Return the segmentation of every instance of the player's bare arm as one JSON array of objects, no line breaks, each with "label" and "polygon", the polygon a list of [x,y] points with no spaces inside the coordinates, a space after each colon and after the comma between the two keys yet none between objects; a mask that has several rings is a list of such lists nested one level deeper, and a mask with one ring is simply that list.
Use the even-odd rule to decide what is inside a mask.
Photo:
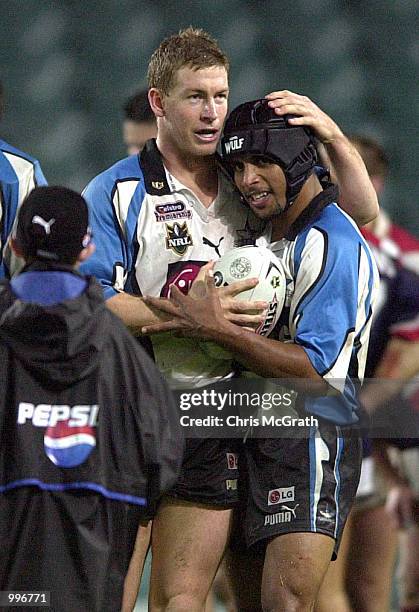
[{"label": "player's bare arm", "polygon": [[[183,323],[173,318],[177,311],[176,307],[169,299],[157,297],[152,299],[144,298],[121,292],[107,301],[107,305],[115,314],[121,318],[134,335],[156,333],[167,331],[184,330]],[[252,288],[258,283],[257,279],[246,279],[217,290],[221,299],[222,309],[227,319],[239,325],[255,328],[263,321],[263,314],[268,306],[267,302],[261,301],[254,302],[234,299],[238,294]],[[189,292],[192,297],[198,298],[204,295],[205,287],[201,272],[193,283]],[[210,269],[206,264],[205,270]],[[172,291],[177,289],[173,286]]]},{"label": "player's bare arm", "polygon": [[[147,306],[141,297],[124,292],[120,292],[107,300],[107,305],[111,311],[121,319],[134,335],[140,335],[143,325],[157,324],[167,321],[169,317],[160,310]],[[190,291],[199,290],[199,284],[205,277],[206,271],[210,269],[213,265],[212,260],[202,267],[193,284]]]},{"label": "player's bare arm", "polygon": [[140,335],[142,326],[163,321],[168,319],[161,312],[154,309],[145,303],[141,297],[122,292],[108,299],[106,303],[109,309],[121,319],[134,335]]},{"label": "player's bare arm", "polygon": [[332,167],[335,182],[339,185],[340,193],[340,205],[356,222],[360,226],[364,225],[374,219],[378,215],[379,207],[376,193],[368,175],[365,165],[359,153],[332,118],[323,111],[307,96],[300,95],[287,90],[283,90],[270,93],[265,97],[270,101],[269,104],[278,115],[293,114],[299,116],[289,120],[290,125],[306,125],[311,128],[324,147]]},{"label": "player's bare arm", "polygon": [[[237,359],[255,373],[265,377],[280,378],[302,378],[320,382],[326,390],[327,386],[313,367],[304,349],[296,344],[287,344],[260,336],[227,319],[224,313],[213,277],[209,271],[206,280],[206,294],[198,299],[194,299],[189,296],[185,296],[174,286],[170,299],[164,304],[154,298],[148,297],[144,298],[148,305],[160,308],[172,317],[172,321],[168,322],[168,326],[174,326],[185,335],[213,341],[232,352]],[[147,333],[153,330],[149,327],[145,327],[142,332]]]},{"label": "player's bare arm", "polygon": [[[264,301],[255,301],[235,299],[240,293],[256,286],[258,280],[254,278],[235,282],[225,287],[215,288],[221,315],[224,319],[237,325],[245,327],[251,331],[256,328],[263,322],[268,303]],[[142,333],[151,334],[169,331],[184,332],[184,335],[193,335],[197,328],[197,321],[191,313],[190,317],[188,311],[183,312],[177,303],[175,296],[181,293],[174,285],[171,290],[171,299],[164,298],[144,297],[144,302],[156,311],[160,312],[163,320],[155,323],[147,324],[142,328]],[[207,316],[206,307],[208,297],[207,278],[199,281],[195,280],[188,295],[189,300],[197,302],[196,309],[202,309],[202,321],[209,323]],[[197,337],[202,337],[197,333]]]}]

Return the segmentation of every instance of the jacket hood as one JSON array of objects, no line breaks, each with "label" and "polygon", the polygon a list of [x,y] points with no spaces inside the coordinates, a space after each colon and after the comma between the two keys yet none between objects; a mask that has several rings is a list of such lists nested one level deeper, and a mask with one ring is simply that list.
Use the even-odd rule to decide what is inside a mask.
[{"label": "jacket hood", "polygon": [[101,287],[91,278],[87,278],[88,285],[83,293],[77,298],[67,300],[52,306],[44,306],[32,303],[24,302],[15,296],[8,282],[0,285],[0,342],[5,344],[23,365],[42,386],[60,389],[67,387],[89,375],[98,365],[100,354],[105,341],[103,333],[103,318],[110,314],[104,303]]}]

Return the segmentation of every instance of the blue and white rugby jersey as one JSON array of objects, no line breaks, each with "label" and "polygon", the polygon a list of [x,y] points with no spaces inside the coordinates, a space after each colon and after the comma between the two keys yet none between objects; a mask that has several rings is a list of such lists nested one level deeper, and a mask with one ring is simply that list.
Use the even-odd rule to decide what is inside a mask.
[{"label": "blue and white rugby jersey", "polygon": [[341,425],[353,424],[358,420],[355,387],[363,380],[373,308],[378,286],[378,271],[368,246],[354,222],[334,201],[337,192],[331,185],[315,198],[291,227],[286,237],[270,245],[271,250],[282,260],[287,278],[286,302],[280,320],[280,339],[298,344],[304,348],[314,368],[330,386],[340,392],[329,397],[313,398],[306,400],[306,410]]},{"label": "blue and white rugby jersey", "polygon": [[[211,259],[217,259],[234,246],[236,242],[260,234],[261,224],[240,201],[236,191],[220,170],[218,196],[209,208],[204,207],[191,190],[183,185],[166,171],[154,140],[148,142],[139,156],[134,155],[122,160],[92,180],[83,193],[90,207],[90,220],[97,250],[81,268],[81,272],[95,275],[103,286],[106,299],[123,290],[136,295],[169,296],[169,286],[174,282],[185,294],[202,266]],[[199,386],[231,376],[231,359],[214,358],[214,350],[207,350],[208,345],[195,339],[177,338],[170,334],[152,335],[153,348],[158,366],[173,387]]]},{"label": "blue and white rugby jersey", "polygon": [[38,161],[25,153],[13,147],[4,141],[0,139],[0,278],[15,274],[22,266],[23,262],[12,254],[10,248],[6,246],[7,240],[13,229],[18,209],[23,200],[34,187],[48,184],[47,183]]}]

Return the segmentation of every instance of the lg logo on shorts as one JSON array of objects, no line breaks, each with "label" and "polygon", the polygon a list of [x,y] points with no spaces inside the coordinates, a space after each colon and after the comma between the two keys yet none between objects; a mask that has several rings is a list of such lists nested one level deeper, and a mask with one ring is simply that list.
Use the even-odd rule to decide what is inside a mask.
[{"label": "lg logo on shorts", "polygon": [[293,485],[292,487],[280,488],[269,491],[268,496],[268,505],[274,505],[285,502],[294,501],[294,496],[295,488]]}]

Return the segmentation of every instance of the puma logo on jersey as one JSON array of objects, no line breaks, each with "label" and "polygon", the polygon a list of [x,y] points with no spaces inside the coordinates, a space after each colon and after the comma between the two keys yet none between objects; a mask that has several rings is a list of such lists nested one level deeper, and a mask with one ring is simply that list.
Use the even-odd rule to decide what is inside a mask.
[{"label": "puma logo on jersey", "polygon": [[219,240],[217,245],[216,245],[210,241],[210,240],[203,236],[203,244],[209,246],[214,249],[218,257],[221,257],[221,254],[219,250],[219,247],[224,237],[221,237]]},{"label": "puma logo on jersey", "polygon": [[45,221],[41,216],[35,215],[32,219],[32,224],[37,224],[44,228],[46,234],[49,235],[51,232],[51,227],[54,223],[56,219],[50,219],[49,221]]}]

